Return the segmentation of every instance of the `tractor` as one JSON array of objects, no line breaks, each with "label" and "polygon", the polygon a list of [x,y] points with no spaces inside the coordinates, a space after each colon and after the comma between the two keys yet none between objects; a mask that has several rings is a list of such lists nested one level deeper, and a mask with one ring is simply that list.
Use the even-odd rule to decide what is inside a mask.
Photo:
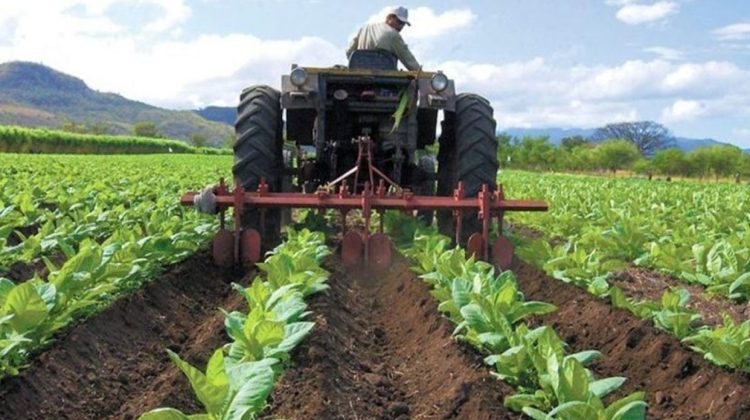
[{"label": "tractor", "polygon": [[[432,223],[435,211],[439,230],[455,238],[455,242],[482,258],[507,266],[512,256],[512,244],[501,235],[492,242],[489,237],[490,225],[494,216],[501,224],[504,211],[546,211],[546,203],[538,201],[506,200],[496,181],[498,171],[496,125],[490,103],[479,95],[467,93],[455,94],[454,82],[441,72],[397,70],[397,59],[385,50],[357,50],[350,57],[349,65],[324,68],[292,65],[290,74],[282,76],[281,91],[268,86],[253,86],[243,90],[237,110],[233,173],[236,188],[230,193],[223,181],[216,187],[201,193],[189,193],[182,197],[183,204],[194,204],[221,213],[222,227],[213,244],[215,260],[220,264],[252,263],[260,259],[260,249],[271,247],[279,240],[283,210],[294,208],[335,209],[340,210],[345,229],[346,212],[362,209],[365,222],[364,232],[349,231],[343,236],[342,255],[344,263],[352,265],[362,263],[386,266],[390,260],[391,244],[382,231],[370,234],[370,211],[384,212],[389,209],[414,212],[425,222]],[[229,232],[223,225],[224,211],[231,206],[235,207],[235,232]],[[437,157],[428,153],[437,140]],[[437,127],[440,110],[443,116],[438,137]]]}]

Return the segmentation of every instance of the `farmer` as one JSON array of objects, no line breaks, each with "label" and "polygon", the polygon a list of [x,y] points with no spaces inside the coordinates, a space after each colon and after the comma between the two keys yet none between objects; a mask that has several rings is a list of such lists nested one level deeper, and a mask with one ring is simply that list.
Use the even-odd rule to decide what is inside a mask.
[{"label": "farmer", "polygon": [[389,10],[384,22],[373,23],[365,24],[350,42],[346,52],[348,58],[350,58],[354,51],[360,49],[383,49],[395,55],[404,65],[409,70],[418,70],[420,65],[408,48],[400,34],[400,32],[405,25],[412,26],[408,21],[408,10],[404,7],[400,6]]}]

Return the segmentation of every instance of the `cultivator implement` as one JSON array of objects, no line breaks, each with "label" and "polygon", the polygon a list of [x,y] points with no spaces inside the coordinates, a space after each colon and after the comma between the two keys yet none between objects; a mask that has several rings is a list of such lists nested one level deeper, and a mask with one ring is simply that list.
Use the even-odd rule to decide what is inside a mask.
[{"label": "cultivator implement", "polygon": [[[266,224],[264,218],[267,210],[300,208],[324,210],[333,209],[340,213],[342,233],[341,253],[342,261],[347,266],[363,265],[380,270],[390,265],[392,253],[391,240],[384,234],[383,217],[385,210],[398,210],[408,214],[421,210],[450,210],[455,220],[455,243],[461,243],[463,215],[467,212],[475,212],[481,223],[481,232],[472,232],[466,243],[467,252],[506,269],[511,264],[513,253],[512,243],[501,234],[494,240],[490,239],[491,224],[496,220],[500,233],[505,211],[546,211],[548,207],[544,201],[516,200],[505,199],[501,184],[493,191],[485,184],[474,198],[466,196],[463,184],[459,182],[451,196],[429,196],[417,195],[393,182],[372,164],[372,143],[366,135],[358,139],[359,151],[356,165],[340,177],[313,193],[285,192],[270,192],[268,184],[262,178],[256,191],[245,191],[237,181],[233,190],[228,189],[223,178],[217,186],[208,191],[210,198],[204,193],[188,192],[182,196],[181,203],[189,206],[209,199],[213,211],[219,214],[221,227],[213,240],[213,256],[216,263],[221,266],[254,264],[261,259],[261,237],[267,233],[248,228],[242,228],[242,213],[251,208],[259,209],[261,231]],[[361,231],[347,229],[346,216],[352,210],[361,210],[364,222]],[[230,207],[234,207],[234,232],[225,227],[225,212]],[[372,211],[379,213],[380,224],[374,232],[371,226]],[[364,183],[358,180],[363,171],[365,176]],[[346,181],[353,177],[354,181],[351,188]]]}]

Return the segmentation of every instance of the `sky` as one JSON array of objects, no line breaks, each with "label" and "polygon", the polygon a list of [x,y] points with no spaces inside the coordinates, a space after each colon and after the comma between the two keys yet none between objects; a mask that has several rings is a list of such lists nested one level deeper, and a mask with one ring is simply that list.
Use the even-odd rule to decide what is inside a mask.
[{"label": "sky", "polygon": [[[457,92],[476,92],[491,100],[499,128],[595,128],[611,122],[650,120],[666,125],[676,136],[718,139],[750,149],[750,0],[508,0],[462,1],[439,0],[407,3],[411,24],[401,34],[425,69],[443,71],[455,81]],[[347,63],[344,51],[349,40],[364,22],[382,20],[392,1],[305,0],[0,0],[0,62],[20,60],[38,62],[83,79],[90,87],[167,108],[190,109],[212,105],[235,106],[242,88],[259,83],[279,87],[281,75],[289,72],[291,64],[322,66]]]}]

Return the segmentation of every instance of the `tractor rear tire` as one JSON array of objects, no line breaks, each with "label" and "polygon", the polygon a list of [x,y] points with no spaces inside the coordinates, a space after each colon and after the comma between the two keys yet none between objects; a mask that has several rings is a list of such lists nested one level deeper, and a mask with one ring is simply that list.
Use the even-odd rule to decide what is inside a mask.
[{"label": "tractor rear tire", "polygon": [[[418,184],[415,191],[418,195],[429,196],[435,196],[435,184],[436,174],[435,176],[436,162],[435,157],[431,155],[427,155],[421,157],[418,163]],[[434,214],[434,210],[422,210],[417,212],[417,219],[429,226],[433,225]]]},{"label": "tractor rear tire", "polygon": [[[271,87],[259,85],[247,88],[242,92],[237,110],[237,119],[235,125],[236,140],[233,147],[234,151],[233,175],[246,191],[256,191],[261,179],[265,179],[271,192],[280,192],[284,175],[282,114],[280,103],[280,93]],[[261,234],[263,247],[269,249],[280,243],[281,213],[279,209],[266,209],[264,223],[261,227],[261,212],[256,209],[246,209],[242,216],[242,227],[255,229]]]},{"label": "tractor rear tire", "polygon": [[[497,153],[498,143],[495,132],[496,123],[493,117],[493,110],[488,101],[482,97],[474,94],[457,94],[455,112],[446,112],[442,124],[442,131],[439,140],[438,165],[438,196],[451,196],[459,181],[462,181],[466,197],[476,197],[483,184],[487,184],[491,192],[495,190],[498,167]],[[481,232],[481,222],[475,212],[463,212],[462,225],[462,232],[459,245],[464,245],[472,233]],[[437,213],[439,231],[455,239],[455,222],[451,211],[442,210]]]}]

